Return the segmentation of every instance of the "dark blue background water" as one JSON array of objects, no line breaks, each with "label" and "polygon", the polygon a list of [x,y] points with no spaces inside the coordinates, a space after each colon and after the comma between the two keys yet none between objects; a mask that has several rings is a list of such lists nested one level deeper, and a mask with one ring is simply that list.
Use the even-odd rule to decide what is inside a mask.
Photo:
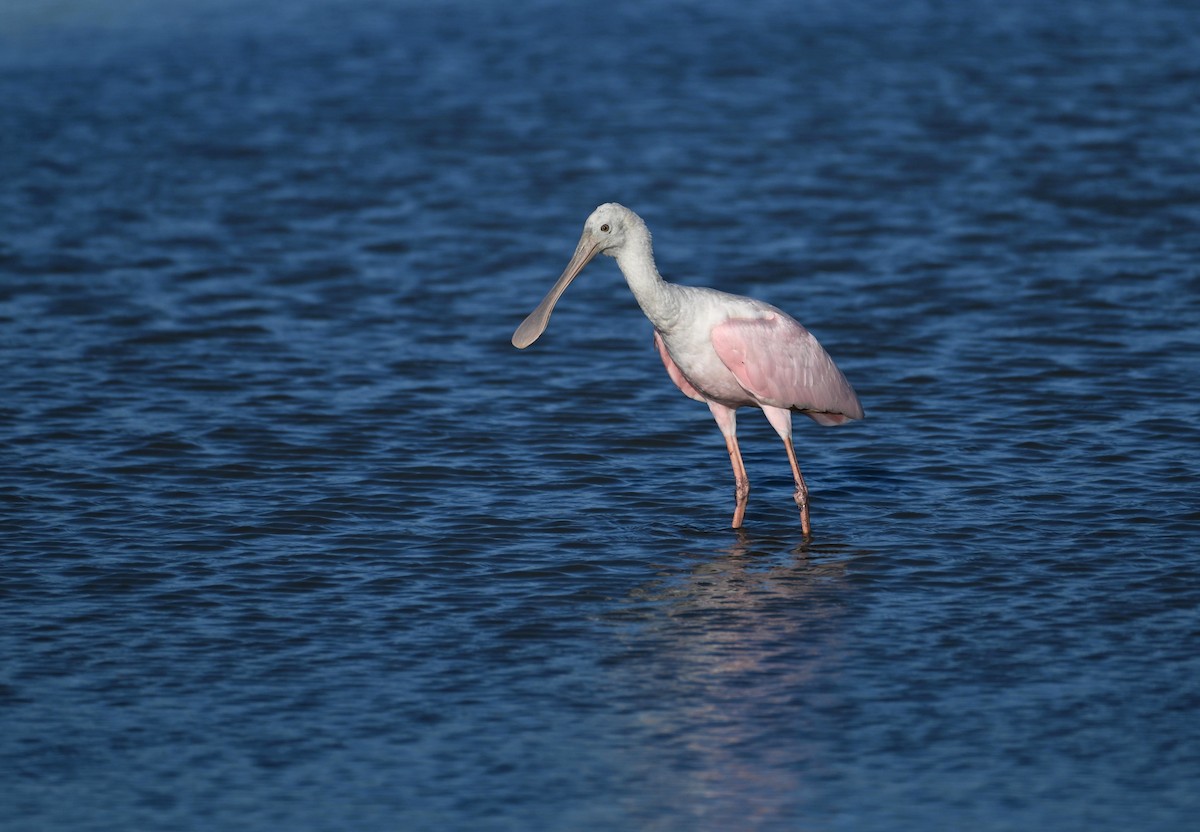
[{"label": "dark blue background water", "polygon": [[[247,829],[1186,830],[1200,811],[1199,427],[1200,289],[1200,13],[1194,3],[1123,0],[1054,3],[808,2],[407,3],[400,0],[45,4],[21,0],[0,13],[0,501],[0,826],[7,830]],[[566,263],[587,213],[614,199],[646,217],[667,277],[762,297],[788,310],[815,331],[860,392],[869,419],[837,430],[797,423],[797,446],[813,495],[814,538],[801,540],[785,455],[765,419],[743,410],[741,438],[754,488],[744,534],[727,530],[733,495],[727,455],[707,411],[672,388],[650,346],[650,333],[611,260],[589,266],[534,349],[518,353],[507,339]]]}]

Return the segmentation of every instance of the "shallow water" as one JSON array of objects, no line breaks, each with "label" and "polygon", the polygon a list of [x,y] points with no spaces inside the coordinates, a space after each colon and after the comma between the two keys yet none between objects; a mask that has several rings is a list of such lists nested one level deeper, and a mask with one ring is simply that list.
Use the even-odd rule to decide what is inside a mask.
[{"label": "shallow water", "polygon": [[[1199,14],[1187,3],[920,3],[612,3],[584,6],[302,0],[248,10],[224,1],[79,3],[12,3],[0,18],[0,443],[3,558],[0,562],[0,802],[7,829],[439,829],[1188,830],[1200,808],[1200,701],[1196,366],[1200,355]],[[813,495],[813,539],[801,539],[785,454],[762,416],[743,410],[739,433],[754,488],[744,532],[728,531],[733,485],[722,441],[706,410],[673,389],[650,345],[650,331],[611,261],[595,262],[567,293],[541,342],[521,353],[507,339],[564,266],[590,209],[615,199],[646,218],[668,278],[766,298],[807,323],[856,386],[869,418],[834,430],[796,421],[798,452]]]}]

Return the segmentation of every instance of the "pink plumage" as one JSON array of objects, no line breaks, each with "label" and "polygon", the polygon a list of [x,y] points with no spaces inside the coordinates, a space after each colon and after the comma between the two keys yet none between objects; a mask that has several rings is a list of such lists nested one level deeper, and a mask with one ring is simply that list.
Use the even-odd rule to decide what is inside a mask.
[{"label": "pink plumage", "polygon": [[822,425],[838,425],[850,419],[861,419],[865,415],[852,387],[816,338],[790,316],[779,313],[756,319],[733,318],[714,326],[711,332],[712,343],[717,355],[759,406],[764,404],[805,414]]}]

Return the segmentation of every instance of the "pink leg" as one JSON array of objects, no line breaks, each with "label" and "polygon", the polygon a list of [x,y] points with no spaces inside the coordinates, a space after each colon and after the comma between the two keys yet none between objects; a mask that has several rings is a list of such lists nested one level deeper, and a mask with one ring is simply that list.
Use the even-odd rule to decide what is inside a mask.
[{"label": "pink leg", "polygon": [[736,410],[713,402],[708,402],[711,411],[725,439],[735,478],[735,498],[736,504],[731,526],[735,529],[741,528],[750,492],[750,486],[736,437]]},{"label": "pink leg", "polygon": [[810,515],[808,501],[808,490],[801,472],[799,468],[792,441],[790,437],[786,437],[784,441],[791,466],[796,486],[794,497],[801,514],[802,532],[805,536],[811,535]]},{"label": "pink leg", "polygon": [[801,515],[802,533],[806,536],[811,534],[810,516],[808,502],[808,490],[798,464],[791,436],[791,412],[780,408],[764,406],[763,411],[772,425],[783,440],[791,467],[796,487],[794,494],[794,498]]}]

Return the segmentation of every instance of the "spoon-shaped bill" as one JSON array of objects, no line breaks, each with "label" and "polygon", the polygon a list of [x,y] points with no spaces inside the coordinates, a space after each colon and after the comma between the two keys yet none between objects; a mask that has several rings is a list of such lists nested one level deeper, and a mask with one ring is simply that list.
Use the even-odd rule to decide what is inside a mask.
[{"label": "spoon-shaped bill", "polygon": [[561,276],[539,304],[526,318],[512,336],[512,343],[516,348],[524,349],[538,339],[547,327],[550,316],[558,300],[567,287],[595,255],[599,249],[599,244],[593,241],[591,235],[585,232],[578,244],[574,254]]}]

